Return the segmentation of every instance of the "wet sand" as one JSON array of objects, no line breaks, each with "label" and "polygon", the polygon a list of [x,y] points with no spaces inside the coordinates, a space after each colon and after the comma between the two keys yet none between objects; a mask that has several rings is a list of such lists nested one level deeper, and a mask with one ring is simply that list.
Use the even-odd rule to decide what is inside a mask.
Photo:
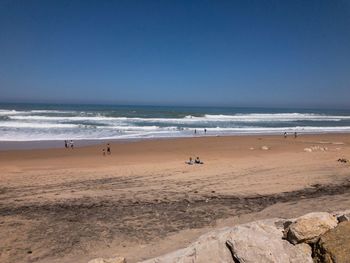
[{"label": "wet sand", "polygon": [[[304,135],[297,138],[276,136],[251,136],[207,137],[111,143],[112,155],[102,156],[103,145],[86,146],[73,149],[48,149],[0,151],[0,262],[85,262],[94,257],[124,256],[131,262],[156,256],[183,247],[203,233],[213,228],[269,217],[292,217],[311,211],[332,211],[350,208],[350,165],[337,162],[340,157],[350,159],[350,134],[329,134],[325,135]],[[199,156],[205,164],[199,165],[188,165],[184,162],[190,157]],[[315,148],[314,152],[305,152],[304,148]],[[266,145],[270,150],[261,150]]]}]

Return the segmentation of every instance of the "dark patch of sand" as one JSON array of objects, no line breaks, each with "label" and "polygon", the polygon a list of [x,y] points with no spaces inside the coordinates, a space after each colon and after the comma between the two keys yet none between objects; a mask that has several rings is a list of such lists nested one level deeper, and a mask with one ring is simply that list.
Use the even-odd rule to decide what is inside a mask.
[{"label": "dark patch of sand", "polygon": [[[21,189],[0,189],[1,202],[0,207],[0,233],[5,234],[15,233],[16,238],[11,243],[1,247],[0,253],[8,253],[11,260],[20,261],[26,258],[25,262],[34,262],[52,257],[62,257],[66,254],[76,251],[87,251],[97,244],[109,244],[115,239],[137,242],[141,240],[149,242],[186,229],[200,228],[215,224],[216,220],[259,211],[274,204],[284,202],[297,202],[302,199],[311,199],[323,196],[339,195],[350,192],[350,180],[346,180],[342,184],[328,185],[317,184],[312,187],[290,192],[268,195],[240,196],[214,194],[208,195],[193,195],[189,198],[167,201],[162,200],[140,201],[136,200],[132,197],[123,199],[112,197],[86,197],[56,201],[35,202],[24,204],[6,203],[6,196],[21,191]],[[91,180],[87,182],[75,182],[76,186],[88,185],[90,187],[102,184],[127,184],[128,178],[109,178],[100,180]],[[29,191],[31,195],[37,190],[34,186]]]}]

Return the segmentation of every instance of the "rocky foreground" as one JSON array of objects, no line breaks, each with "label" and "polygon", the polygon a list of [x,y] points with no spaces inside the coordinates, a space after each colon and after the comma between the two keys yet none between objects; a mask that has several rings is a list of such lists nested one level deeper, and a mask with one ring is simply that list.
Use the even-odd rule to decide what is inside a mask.
[{"label": "rocky foreground", "polygon": [[[278,218],[263,220],[221,229],[207,233],[198,238],[198,240],[187,247],[162,256],[144,261],[141,263],[200,263],[208,262],[213,263],[218,262],[222,263],[226,262],[239,263],[273,262],[280,263],[311,263],[315,262],[336,263],[350,263],[350,210],[332,213],[322,212],[310,213],[300,217],[291,219],[282,219]],[[126,259],[121,257],[105,259],[100,258],[89,261],[89,263],[127,263]]]}]

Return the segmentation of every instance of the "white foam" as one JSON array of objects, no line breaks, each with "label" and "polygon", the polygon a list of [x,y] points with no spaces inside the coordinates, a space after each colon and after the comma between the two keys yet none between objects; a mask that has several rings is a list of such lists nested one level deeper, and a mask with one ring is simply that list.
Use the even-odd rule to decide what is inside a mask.
[{"label": "white foam", "polygon": [[200,122],[225,122],[229,121],[234,122],[284,122],[301,121],[305,120],[310,121],[334,121],[349,120],[350,116],[330,115],[310,114],[292,113],[270,114],[247,114],[225,115],[211,115],[207,114],[202,117],[197,117],[189,115],[182,118],[140,118],[136,117],[132,118],[122,117],[94,116],[74,116],[70,117],[66,116],[36,116],[20,115],[16,113],[10,114],[10,119],[17,120],[26,120],[49,121],[91,121],[106,122],[117,121],[140,122],[153,122],[181,124]]},{"label": "white foam", "polygon": [[317,121],[340,121],[344,119],[350,119],[350,116],[329,115],[313,114],[289,113],[279,113],[277,114],[247,114],[225,115],[211,115],[207,114],[204,118],[213,120],[230,121],[230,120],[235,121],[244,121],[248,122],[250,121],[254,122],[254,121],[258,122],[265,121],[300,121],[304,120]]},{"label": "white foam", "polygon": [[57,128],[71,128],[80,127],[83,125],[69,124],[63,124],[45,123],[39,123],[13,122],[0,122],[0,128],[38,128],[42,129]]},{"label": "white foam", "polygon": [[[151,130],[155,131],[160,129],[160,127],[156,126],[110,126],[112,127],[108,127],[108,129],[112,129],[124,131],[151,131]],[[106,127],[99,127],[101,130],[101,128],[103,129]]]},{"label": "white foam", "polygon": [[119,121],[132,120],[132,118],[122,117],[113,117],[93,116],[71,116],[73,117],[65,116],[66,117],[60,116],[10,116],[9,118],[13,120],[19,120],[40,121],[101,121],[99,122],[108,121]]},{"label": "white foam", "polygon": [[25,114],[28,113],[24,111],[8,110],[0,109],[0,116],[7,116],[21,114]]},{"label": "white foam", "polygon": [[73,111],[57,110],[32,110],[29,112],[34,113],[49,113],[64,114],[68,114],[77,113],[77,111]]},{"label": "white foam", "polygon": [[[249,132],[256,133],[271,133],[292,132],[337,132],[350,131],[350,126],[330,127],[324,127],[302,126],[297,126],[295,127],[251,127],[229,128],[223,128],[219,127],[211,128],[207,128],[205,129],[209,132],[246,132],[251,133]],[[191,131],[195,129],[200,131],[203,129],[201,128],[191,128]]]}]

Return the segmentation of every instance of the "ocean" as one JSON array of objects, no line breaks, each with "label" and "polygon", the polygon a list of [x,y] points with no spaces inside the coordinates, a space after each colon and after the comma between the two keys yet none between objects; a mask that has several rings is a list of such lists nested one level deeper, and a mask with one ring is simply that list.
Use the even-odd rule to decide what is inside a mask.
[{"label": "ocean", "polygon": [[292,132],[306,133],[350,132],[350,110],[290,109],[207,107],[126,106],[104,105],[66,105],[44,104],[0,104],[0,141],[32,141],[55,140],[90,140],[154,138],[181,137],[212,135],[273,134],[294,133]]}]

